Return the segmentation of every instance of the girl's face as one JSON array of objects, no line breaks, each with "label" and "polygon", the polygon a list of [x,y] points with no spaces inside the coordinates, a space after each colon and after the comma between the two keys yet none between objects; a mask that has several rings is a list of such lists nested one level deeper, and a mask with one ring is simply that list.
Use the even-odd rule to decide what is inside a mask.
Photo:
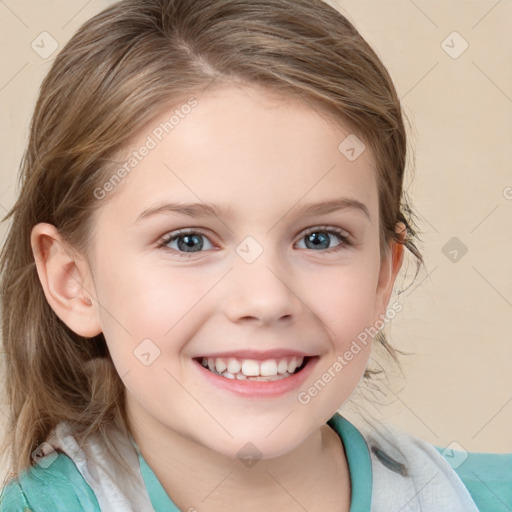
[{"label": "girl's face", "polygon": [[[358,385],[368,361],[372,339],[363,344],[357,337],[376,324],[380,327],[399,265],[379,258],[378,188],[370,149],[364,150],[348,129],[336,128],[310,106],[281,99],[257,88],[236,88],[234,85],[196,96],[190,107],[165,111],[138,134],[125,157],[130,171],[120,184],[103,186],[98,201],[112,193],[95,213],[94,246],[91,254],[91,287],[96,301],[98,327],[103,331],[114,363],[127,389],[128,416],[144,426],[146,432],[179,435],[233,458],[242,447],[254,445],[264,459],[290,452],[335,413]],[[283,370],[293,355],[314,356],[296,376],[264,383],[218,376],[201,366],[202,358],[231,352],[233,373],[238,361],[256,360],[256,372]],[[345,207],[310,207],[327,203]],[[244,363],[247,374],[255,362]]]}]

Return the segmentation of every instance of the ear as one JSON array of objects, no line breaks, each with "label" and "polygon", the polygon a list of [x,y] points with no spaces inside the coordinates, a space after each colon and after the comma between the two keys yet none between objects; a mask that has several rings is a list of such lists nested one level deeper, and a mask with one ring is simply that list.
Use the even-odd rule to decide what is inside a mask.
[{"label": "ear", "polygon": [[386,312],[393,289],[396,277],[403,263],[404,251],[404,242],[406,238],[406,227],[402,222],[398,222],[394,231],[398,234],[401,244],[393,239],[389,243],[385,256],[382,259],[376,293],[375,314],[376,313],[375,321],[381,318]]},{"label": "ear", "polygon": [[73,331],[80,336],[91,337],[98,335],[102,330],[96,305],[98,301],[92,300],[96,295],[95,291],[92,286],[92,279],[83,280],[91,275],[88,264],[77,255],[71,256],[72,251],[68,247],[60,235],[56,227],[46,223],[39,223],[32,228],[31,237],[31,245],[35,260],[38,275],[47,301],[59,318]]}]

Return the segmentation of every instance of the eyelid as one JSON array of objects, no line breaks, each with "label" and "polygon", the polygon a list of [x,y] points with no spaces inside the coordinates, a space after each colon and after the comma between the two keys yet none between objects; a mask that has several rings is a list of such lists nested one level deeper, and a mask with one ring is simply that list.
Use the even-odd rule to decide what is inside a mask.
[{"label": "eyelid", "polygon": [[[301,238],[313,232],[323,230],[328,232],[332,232],[339,236],[347,239],[347,242],[353,243],[353,236],[351,232],[338,226],[328,225],[316,225],[308,228],[305,228],[295,235],[294,238]],[[201,228],[188,227],[186,228],[182,228],[167,232],[167,233],[158,239],[158,245],[165,245],[175,238],[181,235],[195,234],[204,236],[212,242],[211,237],[207,232],[208,230]]]},{"label": "eyelid", "polygon": [[353,238],[351,232],[345,229],[338,226],[332,225],[315,225],[310,228],[306,228],[299,232],[297,236],[307,234],[311,232],[323,230],[328,231],[338,232],[342,234],[348,238]]},{"label": "eyelid", "polygon": [[212,245],[215,245],[211,239],[212,235],[208,233],[208,231],[201,228],[187,227],[167,232],[167,233],[160,237],[157,241],[158,246],[161,247],[166,248],[165,245],[169,243],[174,239],[182,235],[195,234],[201,235],[208,239]]},{"label": "eyelid", "polygon": [[341,241],[341,243],[331,248],[320,251],[311,251],[314,252],[318,252],[321,254],[331,254],[341,250],[357,246],[351,233],[344,229],[336,226],[328,225],[320,225],[307,228],[299,233],[299,241],[309,234],[316,232],[324,232],[336,235]]}]

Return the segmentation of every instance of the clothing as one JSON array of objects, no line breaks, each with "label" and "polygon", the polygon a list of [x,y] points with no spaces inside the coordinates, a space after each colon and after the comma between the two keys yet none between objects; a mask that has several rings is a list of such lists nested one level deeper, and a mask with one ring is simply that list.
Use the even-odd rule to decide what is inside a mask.
[{"label": "clothing", "polygon": [[[472,454],[455,469],[472,485],[467,488],[447,460],[456,460],[458,465],[466,453],[442,450],[398,429],[389,426],[379,429],[364,427],[358,429],[344,417],[337,413],[326,423],[339,435],[345,449],[350,474],[352,494],[350,512],[443,512],[479,512],[471,496],[471,490],[482,512],[504,512],[512,510],[512,455]],[[134,440],[115,434],[114,443],[119,453],[135,473],[130,478],[121,465],[105,457],[106,451],[97,437],[92,435],[81,449],[67,424],[60,423],[42,450],[48,454],[29,470],[9,482],[0,501],[0,512],[130,512],[179,512],[142,456]],[[492,465],[495,460],[498,464],[497,469]]]}]

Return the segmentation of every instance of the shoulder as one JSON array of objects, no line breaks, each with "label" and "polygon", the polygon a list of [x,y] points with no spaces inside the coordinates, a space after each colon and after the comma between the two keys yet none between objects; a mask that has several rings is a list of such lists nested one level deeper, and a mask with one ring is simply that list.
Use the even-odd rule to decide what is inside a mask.
[{"label": "shoulder", "polygon": [[369,450],[372,464],[373,482],[372,492],[375,512],[391,510],[414,511],[427,511],[450,510],[450,512],[478,512],[478,508],[465,485],[451,466],[434,446],[415,436],[388,424],[377,422],[373,424],[368,423],[358,427],[366,442]]},{"label": "shoulder", "polygon": [[481,512],[509,512],[512,508],[512,453],[503,454],[495,453],[466,452],[460,444],[455,448],[453,443],[444,448],[435,446],[436,449],[453,468],[468,490]]},{"label": "shoulder", "polygon": [[55,452],[42,458],[33,466],[8,482],[0,496],[0,512],[68,512],[96,512],[100,511],[95,495],[87,484],[71,459],[65,454]]},{"label": "shoulder", "polygon": [[151,510],[151,502],[141,473],[137,451],[125,433],[113,429],[108,432],[106,437],[95,432],[79,442],[74,428],[63,421],[57,425],[45,442],[40,445],[41,456],[35,465],[10,482],[4,492],[4,498],[0,499],[0,512],[25,512],[25,508],[31,512],[98,512],[102,510],[116,510],[116,512],[126,512],[134,510]]}]

